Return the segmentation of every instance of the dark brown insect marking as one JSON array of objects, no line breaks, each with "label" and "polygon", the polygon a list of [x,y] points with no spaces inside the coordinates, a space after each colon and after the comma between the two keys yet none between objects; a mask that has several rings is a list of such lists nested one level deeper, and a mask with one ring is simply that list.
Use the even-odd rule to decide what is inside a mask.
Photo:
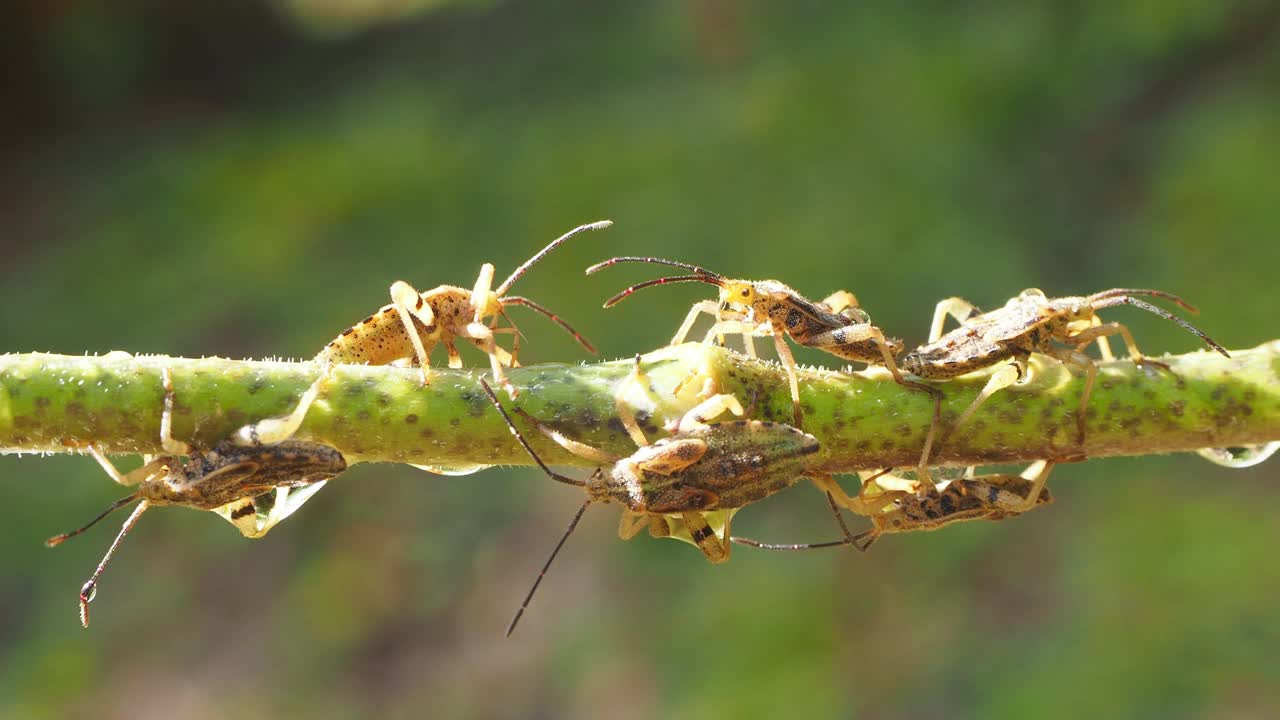
[{"label": "dark brown insect marking", "polygon": [[710,536],[714,534],[714,530],[708,525],[706,525],[690,532],[691,536],[695,543],[699,544],[707,540]]}]

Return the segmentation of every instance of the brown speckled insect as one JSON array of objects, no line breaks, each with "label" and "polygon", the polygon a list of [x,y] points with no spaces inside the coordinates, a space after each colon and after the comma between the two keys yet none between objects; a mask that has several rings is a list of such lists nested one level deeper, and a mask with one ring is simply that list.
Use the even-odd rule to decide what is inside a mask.
[{"label": "brown speckled insect", "polygon": [[[420,367],[423,385],[429,384],[429,355],[438,344],[446,348],[449,368],[461,368],[462,362],[455,344],[457,339],[467,340],[488,355],[495,380],[513,399],[519,394],[507,379],[503,368],[517,365],[519,331],[506,313],[507,306],[523,305],[547,317],[570,333],[589,353],[596,354],[594,346],[558,316],[528,298],[505,294],[520,277],[559,245],[580,233],[609,227],[613,222],[606,220],[579,226],[556,239],[519,266],[495,289],[491,290],[495,269],[491,263],[483,264],[473,290],[445,284],[421,293],[404,281],[397,281],[389,288],[392,302],[337,336],[313,359],[323,367],[320,377],[302,397],[293,411],[287,416],[267,419],[245,428],[242,442],[276,443],[291,437],[300,426],[335,364],[385,365],[409,362]],[[494,336],[499,333],[511,333],[514,337],[511,353],[497,345]],[[506,318],[509,326],[497,327],[500,318]]]},{"label": "brown speckled insect", "polygon": [[[631,456],[621,457],[570,439],[519,409],[514,411],[567,451],[600,465],[585,481],[553,472],[533,450],[483,378],[480,383],[518,442],[542,470],[555,481],[584,488],[588,496],[555,547],[508,629],[510,635],[555,557],[591,503],[619,502],[625,508],[619,526],[619,536],[626,541],[647,527],[657,538],[670,534],[665,515],[678,516],[694,542],[712,564],[729,560],[728,514],[720,514],[725,524],[722,538],[716,534],[707,514],[742,507],[793,485],[805,475],[820,446],[813,436],[785,424],[752,420],[706,423],[726,411],[741,416],[744,410],[733,395],[721,394],[704,400],[677,420],[673,435],[651,443],[643,442]],[[624,397],[625,392],[618,392],[616,405],[619,417],[633,438],[645,439]],[[647,383],[638,363],[626,382]]]},{"label": "brown speckled insect", "polygon": [[973,520],[997,521],[1019,515],[1037,507],[1051,503],[1053,499],[1045,485],[1054,462],[1037,461],[1020,474],[992,474],[959,478],[934,484],[881,475],[868,478],[864,490],[875,485],[876,493],[850,500],[858,513],[869,517],[873,524],[871,529],[839,541],[803,544],[773,544],[740,537],[730,538],[735,543],[769,550],[795,550],[847,546],[865,551],[883,534],[938,530],[951,524]]},{"label": "brown speckled insect", "polygon": [[[1169,320],[1201,338],[1206,344],[1226,357],[1231,357],[1225,349],[1187,321],[1133,296],[1143,295],[1167,299],[1195,314],[1199,311],[1175,295],[1159,290],[1118,288],[1083,297],[1047,298],[1042,291],[1033,288],[1024,291],[1000,309],[983,313],[962,298],[951,298],[937,304],[928,342],[903,356],[902,369],[927,380],[945,380],[988,367],[1007,359],[1013,363],[993,374],[981,392],[951,427],[954,431],[994,393],[1027,376],[1030,353],[1039,352],[1088,373],[1076,415],[1079,443],[1084,444],[1086,411],[1099,364],[1082,352],[1089,343],[1097,340],[1105,360],[1113,360],[1106,337],[1120,334],[1133,361],[1169,370],[1169,365],[1143,357],[1126,326],[1118,323],[1103,323],[1095,316],[1098,311],[1119,305],[1131,305]],[[962,325],[944,335],[942,331],[947,315],[956,318]]]},{"label": "brown speckled insect", "polygon": [[927,385],[904,379],[894,358],[904,349],[900,340],[887,338],[881,329],[870,323],[868,315],[858,307],[856,298],[847,291],[838,291],[823,301],[815,303],[779,281],[773,280],[755,281],[729,278],[695,265],[652,257],[616,257],[588,267],[587,275],[623,262],[649,263],[686,269],[693,274],[654,279],[628,287],[605,302],[604,307],[610,307],[643,288],[681,282],[699,282],[719,287],[719,301],[701,301],[693,306],[672,341],[673,345],[683,342],[700,313],[712,315],[717,320],[707,336],[708,342],[716,335],[742,333],[747,353],[754,357],[753,336],[763,333],[772,334],[780,359],[787,370],[796,426],[802,425],[797,366],[785,340],[788,336],[800,345],[824,351],[845,360],[885,366],[898,384],[932,395],[935,402],[935,412],[919,467],[924,473],[940,411],[941,392]]},{"label": "brown speckled insect", "polygon": [[229,437],[207,450],[196,450],[171,436],[174,390],[168,369],[162,371],[165,393],[160,435],[166,455],[155,457],[144,456],[144,465],[123,475],[94,444],[85,448],[120,486],[138,486],[132,493],[115,502],[82,528],[50,538],[45,544],[51,548],[87,530],[114,511],[132,503],[138,503],[79,595],[82,626],[88,627],[88,604],[96,596],[98,579],[123,540],[149,507],[173,505],[211,511],[224,517],[248,537],[260,537],[298,508],[315,490],[347,468],[346,461],[336,449],[316,442],[290,441],[268,446],[242,446]]}]

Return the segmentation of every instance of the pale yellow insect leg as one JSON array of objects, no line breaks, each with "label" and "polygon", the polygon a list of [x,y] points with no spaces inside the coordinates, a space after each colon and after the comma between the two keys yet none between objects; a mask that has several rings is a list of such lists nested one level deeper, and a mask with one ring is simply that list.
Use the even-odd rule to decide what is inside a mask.
[{"label": "pale yellow insect leg", "polygon": [[428,327],[434,325],[434,312],[429,303],[423,301],[420,293],[405,281],[396,281],[390,288],[390,297],[408,337],[414,349],[420,368],[422,384],[429,385],[429,351],[424,345],[412,318],[415,317]]},{"label": "pale yellow insect leg", "polygon": [[941,301],[936,305],[928,340],[929,344],[936,341],[942,336],[946,318],[949,314],[962,324],[966,320],[979,311],[976,307],[962,298],[953,297]]}]

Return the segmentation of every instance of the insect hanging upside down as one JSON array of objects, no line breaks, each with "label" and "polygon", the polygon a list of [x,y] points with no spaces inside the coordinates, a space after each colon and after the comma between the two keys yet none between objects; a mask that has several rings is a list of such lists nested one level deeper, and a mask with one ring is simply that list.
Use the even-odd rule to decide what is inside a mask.
[{"label": "insect hanging upside down", "polygon": [[774,544],[741,537],[730,538],[735,543],[768,550],[796,550],[846,546],[865,552],[883,534],[938,530],[956,523],[973,520],[998,521],[1019,515],[1054,501],[1045,484],[1054,464],[1050,461],[1037,461],[1020,474],[993,474],[964,477],[937,483],[923,483],[881,473],[867,478],[860,496],[836,501],[871,519],[873,528],[838,541],[802,544]]},{"label": "insect hanging upside down", "polygon": [[[496,268],[485,262],[472,289],[445,284],[421,293],[405,281],[397,281],[390,286],[391,303],[339,334],[313,359],[323,367],[320,378],[304,393],[295,409],[287,416],[263,420],[244,429],[246,440],[273,444],[294,436],[328,379],[334,364],[388,365],[406,363],[420,367],[423,386],[430,383],[429,358],[436,345],[444,345],[450,369],[463,367],[456,345],[458,339],[471,343],[489,357],[494,379],[514,399],[518,394],[505,375],[504,368],[517,366],[520,332],[505,310],[510,306],[522,305],[544,315],[570,333],[590,354],[597,354],[594,346],[562,319],[530,298],[505,294],[515,282],[553,250],[579,233],[611,227],[612,221],[604,220],[576,227],[555,240],[520,265],[495,289],[491,289]],[[513,334],[512,350],[508,352],[496,343],[496,334]],[[508,326],[498,327],[501,318],[506,318]]]},{"label": "insect hanging upside down", "polygon": [[123,540],[146,510],[155,506],[182,506],[215,512],[236,526],[246,537],[259,538],[297,509],[308,497],[348,467],[344,458],[335,448],[319,443],[293,440],[267,446],[238,444],[233,436],[206,450],[193,449],[186,443],[173,438],[171,432],[175,390],[167,368],[161,372],[165,391],[160,434],[162,446],[167,454],[153,458],[144,456],[144,465],[123,475],[94,444],[85,448],[120,486],[137,486],[133,492],[114,503],[83,527],[48,539],[45,544],[51,548],[87,530],[114,511],[132,503],[138,503],[92,575],[80,591],[80,611],[82,626],[89,627],[88,604],[96,597],[98,579]]},{"label": "insect hanging upside down", "polygon": [[[656,538],[671,535],[668,518],[673,516],[711,563],[723,563],[729,559],[728,526],[732,511],[781,491],[811,473],[811,463],[820,449],[816,438],[789,425],[753,420],[707,423],[727,411],[741,417],[744,409],[734,396],[720,393],[703,401],[676,420],[672,436],[648,443],[625,399],[626,389],[616,392],[618,417],[639,446],[631,456],[618,456],[571,439],[517,408],[516,413],[566,450],[599,465],[585,481],[553,472],[531,447],[485,380],[480,383],[516,439],[538,466],[553,480],[586,489],[587,497],[547,561],[508,629],[510,635],[554,558],[590,504],[618,502],[624,506],[618,535],[626,541],[647,527]],[[649,386],[637,360],[635,369],[625,382]],[[716,512],[724,524],[723,535],[718,537],[709,516]]]},{"label": "insect hanging upside down", "polygon": [[698,282],[716,286],[719,290],[718,301],[701,301],[692,307],[670,344],[675,345],[683,342],[700,314],[709,314],[716,320],[705,341],[724,334],[741,334],[746,352],[754,358],[753,336],[764,334],[771,335],[788,376],[796,427],[803,426],[797,365],[786,341],[787,336],[801,346],[814,348],[848,361],[884,366],[899,385],[931,395],[934,401],[934,415],[924,445],[918,470],[927,476],[927,464],[936,427],[940,416],[941,392],[927,385],[903,378],[895,358],[904,348],[900,340],[886,337],[881,329],[871,323],[868,315],[857,306],[856,298],[847,291],[837,291],[821,302],[814,302],[779,281],[732,279],[698,266],[659,258],[627,256],[608,259],[588,268],[587,275],[620,263],[643,263],[670,266],[688,270],[692,274],[654,279],[628,287],[606,301],[604,307],[611,307],[640,289],[679,282]]},{"label": "insect hanging upside down", "polygon": [[[1118,322],[1102,323],[1096,312],[1120,305],[1131,305],[1172,321],[1192,333],[1226,358],[1229,352],[1199,329],[1179,317],[1134,296],[1147,296],[1166,299],[1195,314],[1199,311],[1175,295],[1160,290],[1117,288],[1082,297],[1047,298],[1041,290],[1031,288],[1008,301],[1001,309],[983,313],[965,300],[953,297],[937,304],[928,342],[906,354],[901,361],[903,370],[927,380],[947,380],[1009,360],[1011,364],[997,371],[948,431],[958,428],[994,393],[1028,376],[1028,359],[1033,352],[1043,353],[1069,366],[1086,370],[1086,380],[1076,414],[1078,442],[1084,444],[1086,412],[1099,365],[1082,350],[1097,340],[1105,362],[1113,359],[1106,337],[1120,335],[1133,362],[1169,370],[1169,365],[1143,356],[1128,329]],[[947,333],[942,333],[947,315],[956,318],[961,326]]]}]

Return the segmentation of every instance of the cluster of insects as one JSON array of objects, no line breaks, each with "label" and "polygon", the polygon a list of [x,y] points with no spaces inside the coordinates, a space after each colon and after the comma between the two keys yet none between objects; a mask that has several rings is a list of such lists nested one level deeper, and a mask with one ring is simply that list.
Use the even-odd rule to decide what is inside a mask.
[{"label": "cluster of insects", "polygon": [[[137,488],[81,529],[48,540],[51,546],[80,533],[117,508],[138,503],[79,596],[83,624],[103,570],[142,512],[152,505],[181,505],[218,513],[248,537],[261,537],[347,466],[335,448],[293,438],[338,364],[394,364],[420,368],[422,385],[430,384],[429,354],[443,344],[451,368],[463,367],[456,343],[469,342],[488,357],[493,383],[482,377],[478,384],[518,444],[553,481],[582,488],[587,495],[538,575],[507,630],[513,631],[558,553],[591,503],[623,505],[618,535],[627,540],[647,529],[651,536],[682,539],[696,546],[712,564],[728,561],[733,543],[776,551],[848,546],[864,551],[884,534],[935,530],[967,520],[1006,520],[1053,501],[1045,483],[1053,466],[1069,457],[1044,458],[1018,474],[977,472],[935,481],[929,462],[935,445],[963,426],[992,395],[1031,376],[1030,356],[1037,353],[1086,374],[1075,416],[1078,444],[1086,440],[1088,408],[1099,364],[1084,351],[1096,341],[1103,361],[1114,359],[1107,338],[1119,335],[1134,362],[1171,373],[1169,366],[1143,356],[1124,324],[1100,321],[1097,312],[1126,304],[1173,321],[1225,356],[1228,352],[1192,324],[1140,298],[1166,299],[1193,313],[1195,309],[1171,293],[1144,289],[1113,289],[1082,297],[1048,298],[1040,290],[1027,289],[998,309],[984,313],[958,297],[937,304],[927,342],[911,350],[876,326],[851,292],[840,290],[817,302],[776,280],[732,279],[696,265],[653,257],[617,256],[587,268],[588,275],[624,262],[674,267],[685,273],[634,283],[604,302],[606,309],[644,288],[677,283],[715,285],[718,297],[694,303],[671,342],[683,344],[702,314],[714,320],[702,342],[723,344],[726,336],[741,336],[744,353],[756,359],[755,337],[769,336],[785,371],[792,404],[791,423],[751,419],[755,398],[747,404],[704,377],[695,405],[673,417],[655,418],[665,436],[652,440],[637,420],[635,398],[664,393],[679,394],[695,375],[669,388],[656,388],[640,358],[614,389],[616,417],[637,448],[628,456],[614,454],[571,438],[572,430],[535,417],[521,407],[505,407],[494,386],[514,401],[520,396],[505,370],[517,366],[520,334],[506,310],[520,304],[551,319],[594,355],[594,347],[562,319],[530,299],[506,293],[525,272],[570,237],[611,225],[605,220],[575,228],[541,249],[494,289],[494,266],[485,263],[472,289],[445,284],[421,293],[402,280],[390,286],[391,303],[341,333],[314,357],[322,372],[287,415],[258,420],[208,448],[193,448],[171,436],[175,392],[168,371],[164,373],[160,441],[166,453],[123,475],[93,445],[86,448],[116,482]],[[934,410],[915,466],[861,474],[857,493],[850,494],[818,464],[820,441],[805,431],[800,376],[789,342],[886,370],[895,382],[930,399]],[[819,543],[767,543],[731,534],[734,513],[800,482],[807,477],[825,497],[842,538]],[[941,411],[944,390],[935,383],[994,368],[981,392],[957,418],[944,426]],[[554,472],[526,439],[531,431],[597,466],[586,479]],[[845,522],[844,511],[865,517],[871,528],[855,534]],[[944,333],[946,318],[953,317],[960,326]],[[511,349],[500,346],[498,336],[511,335]]]}]

